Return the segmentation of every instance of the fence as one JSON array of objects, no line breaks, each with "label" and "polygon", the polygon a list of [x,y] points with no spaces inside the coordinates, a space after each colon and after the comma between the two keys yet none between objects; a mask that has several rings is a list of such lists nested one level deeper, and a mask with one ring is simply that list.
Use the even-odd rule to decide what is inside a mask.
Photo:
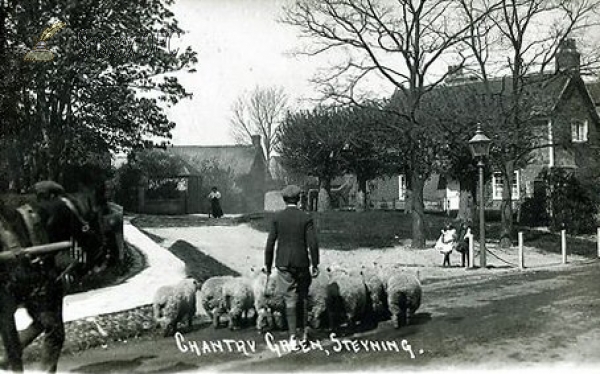
[{"label": "fence", "polygon": [[[521,230],[518,234],[518,263],[512,265],[522,270],[526,268],[525,263],[525,257],[523,233]],[[568,262],[567,230],[562,229],[560,233],[561,241],[561,252],[562,264],[567,264]],[[471,233],[469,237],[469,260],[466,267],[473,268],[474,266],[474,237]],[[598,227],[596,234],[596,244],[597,250],[596,257],[600,259],[600,227]],[[487,248],[485,253],[491,253]],[[509,264],[509,262],[502,260]]]}]

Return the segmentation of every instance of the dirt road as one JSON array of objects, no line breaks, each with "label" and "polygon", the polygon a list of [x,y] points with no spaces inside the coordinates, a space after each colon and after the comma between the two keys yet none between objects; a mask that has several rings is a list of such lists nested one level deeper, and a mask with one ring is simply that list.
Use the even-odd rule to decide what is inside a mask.
[{"label": "dirt road", "polygon": [[284,339],[284,334],[274,333],[272,346],[251,327],[234,333],[226,329],[215,330],[199,323],[190,331],[176,338],[149,337],[139,341],[122,343],[61,358],[59,370],[86,373],[128,372],[145,373],[193,371],[311,371],[398,370],[417,369],[422,370],[457,369],[529,368],[533,366],[580,365],[600,371],[600,261],[581,265],[558,266],[550,270],[505,273],[498,276],[483,275],[432,283],[424,285],[424,299],[415,325],[396,330],[386,321],[377,328],[350,336],[333,338],[324,331],[317,336],[319,344],[304,352],[284,353],[285,347],[276,344],[279,339]]}]

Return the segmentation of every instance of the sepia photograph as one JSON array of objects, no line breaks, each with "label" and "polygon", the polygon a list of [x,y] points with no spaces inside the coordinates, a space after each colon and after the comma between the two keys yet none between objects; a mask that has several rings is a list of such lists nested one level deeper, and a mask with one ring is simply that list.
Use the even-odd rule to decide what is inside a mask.
[{"label": "sepia photograph", "polygon": [[0,0],[0,373],[132,373],[275,372],[529,373],[600,372],[600,0]]}]

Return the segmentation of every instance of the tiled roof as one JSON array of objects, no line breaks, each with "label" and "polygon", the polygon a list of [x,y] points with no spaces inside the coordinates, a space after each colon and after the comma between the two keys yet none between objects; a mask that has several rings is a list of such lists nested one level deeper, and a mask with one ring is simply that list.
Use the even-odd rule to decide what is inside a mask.
[{"label": "tiled roof", "polygon": [[[557,75],[545,75],[538,74],[525,77],[523,84],[523,99],[530,100],[531,109],[540,114],[547,113],[552,110],[560,98],[569,81],[569,76],[561,74]],[[513,87],[511,78],[507,76],[495,79],[489,81],[489,89],[493,95],[510,95]],[[486,89],[484,83],[479,81],[458,85],[444,86],[442,90],[448,94],[448,90],[471,90],[483,94]]]},{"label": "tiled roof", "polygon": [[[528,101],[525,105],[529,107],[533,114],[538,115],[547,115],[553,110],[563,95],[563,91],[567,88],[570,83],[578,84],[579,81],[586,86],[596,106],[600,105],[600,82],[586,83],[578,76],[573,76],[566,74],[533,74],[525,77],[523,87],[524,91],[522,99]],[[486,87],[483,81],[477,80],[463,80],[461,83],[455,84],[440,85],[422,99],[426,102],[433,102],[444,97],[459,97],[464,96],[465,98],[483,95],[486,91]],[[507,76],[500,78],[489,80],[489,88],[493,96],[510,95],[512,88],[512,79]],[[402,106],[397,100],[403,96],[398,90],[395,94],[396,98],[391,100]]]},{"label": "tiled roof", "polygon": [[596,106],[600,106],[600,81],[595,81],[597,82],[592,82],[586,83],[586,86]]}]

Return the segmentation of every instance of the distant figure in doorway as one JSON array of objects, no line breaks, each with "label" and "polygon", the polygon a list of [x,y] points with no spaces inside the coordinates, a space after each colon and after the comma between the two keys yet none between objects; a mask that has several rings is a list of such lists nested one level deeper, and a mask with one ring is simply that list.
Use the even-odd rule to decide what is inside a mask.
[{"label": "distant figure in doorway", "polygon": [[444,256],[442,267],[446,266],[450,267],[450,256],[452,252],[457,241],[457,234],[456,230],[450,223],[446,223],[444,227],[445,228],[441,230],[441,234],[436,243],[435,248],[441,252]]},{"label": "distant figure in doorway", "polygon": [[220,204],[221,194],[218,190],[216,186],[212,188],[210,194],[209,192],[208,198],[210,201],[211,205],[211,209],[209,214],[209,218],[211,215],[215,218],[219,218],[223,216],[223,212]]}]

